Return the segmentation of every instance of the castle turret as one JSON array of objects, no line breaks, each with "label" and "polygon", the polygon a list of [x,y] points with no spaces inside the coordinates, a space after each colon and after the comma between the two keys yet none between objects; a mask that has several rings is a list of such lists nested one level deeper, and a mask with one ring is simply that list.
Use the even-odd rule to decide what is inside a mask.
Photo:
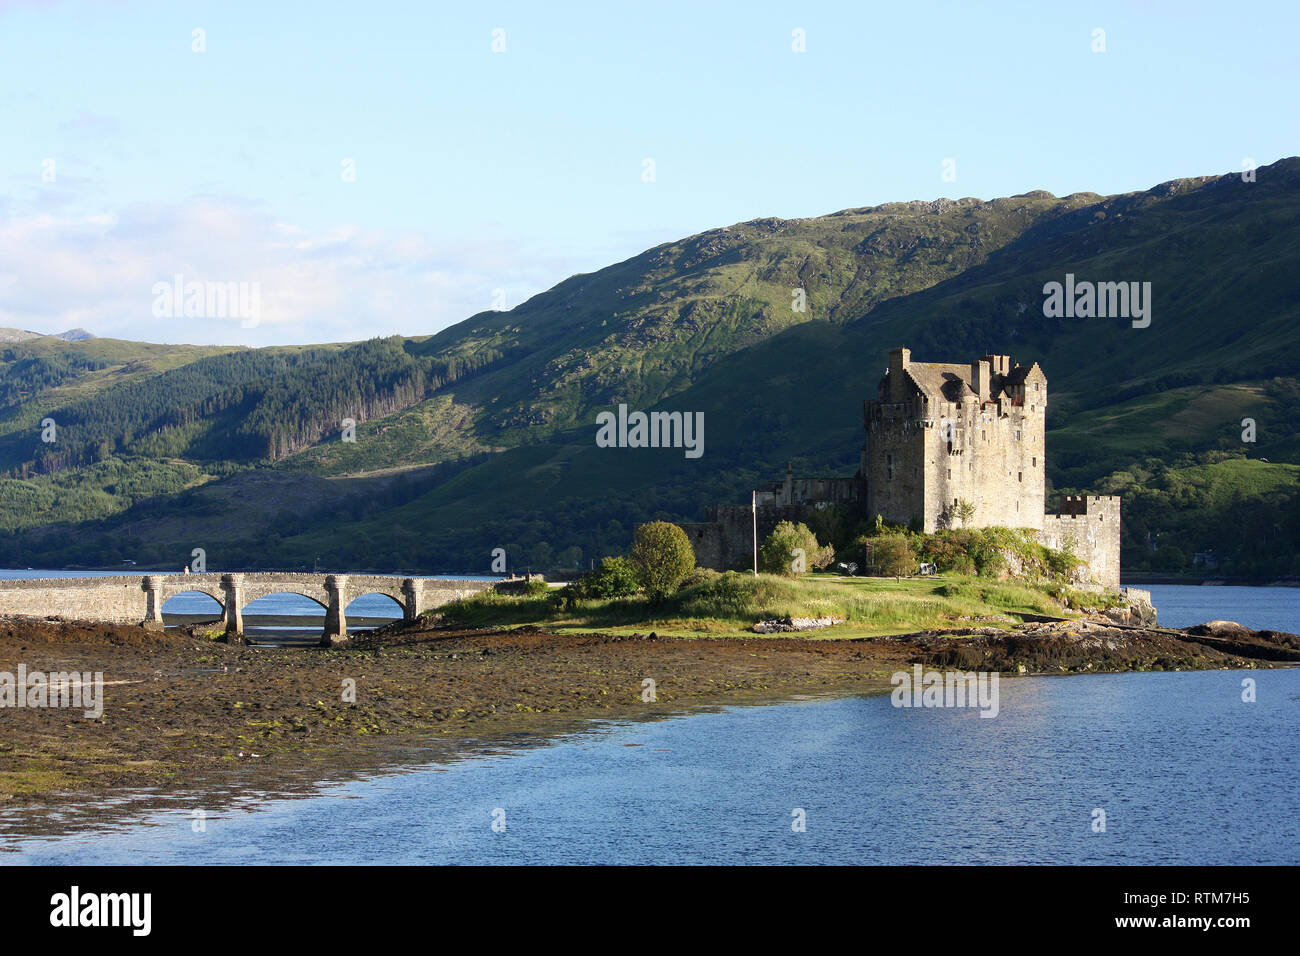
[{"label": "castle turret", "polygon": [[906,372],[911,363],[910,357],[911,353],[910,349],[901,347],[891,350],[889,358],[888,374],[882,385],[881,398],[886,401],[894,402],[903,401],[907,399]]}]

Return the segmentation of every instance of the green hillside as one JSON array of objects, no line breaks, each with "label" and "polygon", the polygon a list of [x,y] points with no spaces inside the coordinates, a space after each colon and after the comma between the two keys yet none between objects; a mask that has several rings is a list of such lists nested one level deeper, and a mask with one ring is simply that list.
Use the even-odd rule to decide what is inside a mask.
[{"label": "green hillside", "polygon": [[[463,361],[492,348],[512,358],[453,392],[459,405],[475,408],[474,429],[504,444],[525,443],[590,419],[592,410],[621,402],[645,407],[689,386],[721,358],[806,321],[850,322],[890,299],[906,296],[958,276],[1029,231],[1087,205],[1095,196],[1056,197],[1040,192],[985,203],[975,200],[898,203],[800,220],[762,219],[718,229],[654,249],[593,274],[572,277],[509,312],[482,313],[419,344],[418,352]],[[803,289],[805,310],[796,312],[794,289]]]},{"label": "green hillside", "polygon": [[[1261,169],[1254,184],[1229,176],[1178,181],[1124,197],[1025,195],[1000,200],[893,204],[803,220],[756,220],[659,247],[596,273],[571,278],[509,312],[479,314],[432,337],[296,349],[216,350],[186,356],[136,345],[143,370],[115,382],[83,352],[53,352],[47,367],[16,351],[0,365],[0,390],[17,389],[0,412],[0,465],[12,475],[0,488],[0,561],[73,564],[92,540],[98,564],[128,559],[174,563],[202,545],[213,565],[329,565],[479,569],[498,546],[518,565],[593,558],[626,546],[633,524],[651,518],[694,519],[712,502],[742,503],[755,482],[778,477],[788,459],[804,474],[852,474],[862,440],[861,401],[875,390],[891,347],[906,343],[918,360],[963,360],[992,351],[1043,364],[1050,382],[1048,477],[1058,490],[1124,494],[1127,567],[1187,568],[1196,552],[1215,551],[1227,572],[1300,573],[1292,527],[1300,498],[1299,358],[1300,159]],[[689,461],[679,451],[595,448],[595,413],[618,403],[705,413],[705,455]],[[1069,273],[1082,280],[1151,282],[1152,324],[1137,329],[1126,319],[1048,319],[1043,314],[1043,284]],[[58,452],[39,448],[39,419],[47,414],[64,424]],[[1267,550],[1224,532],[1234,523],[1267,534]],[[246,493],[253,475],[276,488],[265,501]],[[357,418],[356,442],[340,441],[339,420]],[[1243,418],[1256,420],[1257,442],[1242,443]],[[805,289],[808,311],[793,310],[793,289]]]},{"label": "green hillside", "polygon": [[132,382],[143,381],[202,358],[232,352],[231,348],[212,346],[164,345],[98,338],[70,342],[51,335],[0,344],[0,436],[30,427],[48,412],[87,399],[101,391]]}]

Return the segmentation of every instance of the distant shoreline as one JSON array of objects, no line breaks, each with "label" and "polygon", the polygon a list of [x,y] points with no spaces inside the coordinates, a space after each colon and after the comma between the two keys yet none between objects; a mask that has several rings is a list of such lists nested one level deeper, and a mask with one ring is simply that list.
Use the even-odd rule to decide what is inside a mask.
[{"label": "distant shoreline", "polygon": [[1224,586],[1269,587],[1287,587],[1300,588],[1300,578],[1292,577],[1264,578],[1241,577],[1207,574],[1192,576],[1169,573],[1153,572],[1123,579],[1121,586],[1143,587],[1150,585]]},{"label": "distant shoreline", "polygon": [[[1141,572],[1132,576],[1124,575],[1120,587],[1158,585],[1279,587],[1300,588],[1300,576],[1260,577],[1220,575],[1210,573],[1186,574],[1175,572]],[[222,567],[222,573],[321,573],[374,574],[394,576],[481,579],[486,580],[507,577],[501,574],[485,574],[480,571],[463,571],[391,570],[368,568],[353,568],[325,571],[308,568]],[[71,565],[60,568],[0,568],[0,572],[55,571],[62,573],[169,574],[185,574],[185,568],[140,565],[120,566],[81,566]],[[582,568],[531,572],[536,576],[555,581],[568,580],[585,572]],[[517,569],[516,574],[528,573]]]},{"label": "distant shoreline", "polygon": [[[360,568],[337,569],[221,567],[206,573],[253,574],[312,574],[377,575],[393,577],[427,578],[469,580],[508,580],[510,575],[499,573],[484,573],[480,571],[455,572],[451,571],[418,571],[406,570],[388,571]],[[0,568],[0,573],[31,573],[43,572],[64,575],[87,574],[148,575],[173,575],[182,576],[190,572],[183,568],[152,566],[135,566],[95,567],[74,565],[57,568],[15,567]]]}]

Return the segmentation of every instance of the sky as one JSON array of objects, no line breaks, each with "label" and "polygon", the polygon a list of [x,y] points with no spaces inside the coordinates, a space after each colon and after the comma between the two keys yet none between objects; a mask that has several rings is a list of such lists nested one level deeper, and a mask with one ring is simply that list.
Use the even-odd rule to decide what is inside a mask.
[{"label": "sky", "polygon": [[[1297,154],[1300,3],[1229,5],[1171,0],[1140,2],[668,2],[637,3],[243,2],[0,0],[0,326],[52,333],[79,326],[97,335],[160,342],[269,345],[430,334],[487,309],[510,308],[572,274],[597,270],[663,242],[762,216],[800,218],[893,201],[1011,195],[1029,191],[1113,193],[1144,189],[1173,178],[1234,172]],[[243,282],[244,298],[214,299],[210,289]]]}]

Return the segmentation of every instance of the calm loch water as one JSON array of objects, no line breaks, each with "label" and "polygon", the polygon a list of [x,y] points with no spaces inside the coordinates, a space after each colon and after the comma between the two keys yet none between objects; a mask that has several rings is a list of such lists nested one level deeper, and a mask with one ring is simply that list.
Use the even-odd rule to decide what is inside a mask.
[{"label": "calm loch water", "polygon": [[1151,585],[1142,587],[1150,591],[1162,625],[1173,627],[1187,627],[1218,619],[1231,620],[1256,630],[1268,629],[1300,634],[1300,588],[1282,587]]}]

